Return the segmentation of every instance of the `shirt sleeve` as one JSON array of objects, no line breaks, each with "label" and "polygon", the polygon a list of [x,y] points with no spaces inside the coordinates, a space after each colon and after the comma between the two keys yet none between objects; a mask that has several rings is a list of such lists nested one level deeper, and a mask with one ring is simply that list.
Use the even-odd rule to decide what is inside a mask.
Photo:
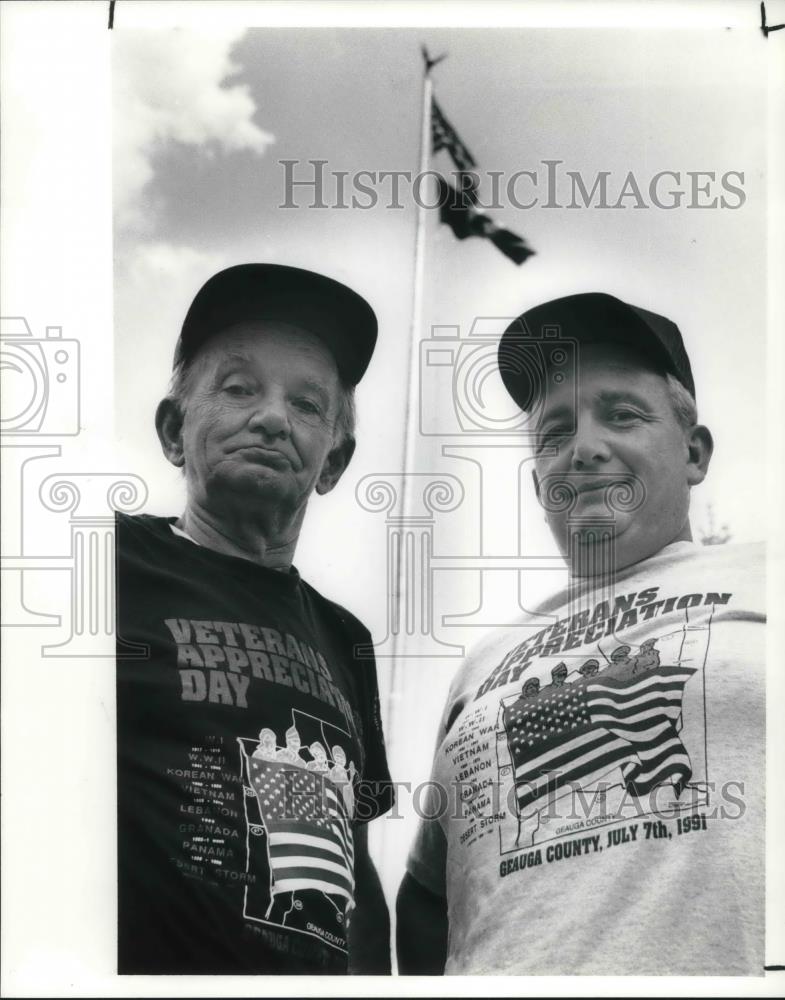
[{"label": "shirt sleeve", "polygon": [[420,818],[416,834],[407,858],[407,871],[422,885],[436,895],[444,897],[446,893],[446,870],[447,840],[439,818],[444,814],[445,804],[449,810],[450,790],[442,788],[437,777],[437,755],[449,729],[448,720],[452,717],[455,680],[453,680],[437,730],[430,778],[420,808]]},{"label": "shirt sleeve", "polygon": [[360,678],[361,712],[364,739],[365,763],[362,778],[357,787],[355,822],[364,823],[383,815],[391,809],[395,800],[394,788],[388,766],[382,723],[376,664],[372,648],[372,638],[364,629],[364,638],[358,645],[362,647],[363,657],[359,657],[356,645],[354,652],[356,670]]},{"label": "shirt sleeve", "polygon": [[[416,835],[408,856],[406,866],[408,872],[422,885],[434,894],[442,897],[446,896],[446,855],[447,847],[445,835],[438,820],[421,818]],[[433,803],[427,803],[422,812],[433,813]],[[431,786],[425,796],[427,801],[431,796]]]}]

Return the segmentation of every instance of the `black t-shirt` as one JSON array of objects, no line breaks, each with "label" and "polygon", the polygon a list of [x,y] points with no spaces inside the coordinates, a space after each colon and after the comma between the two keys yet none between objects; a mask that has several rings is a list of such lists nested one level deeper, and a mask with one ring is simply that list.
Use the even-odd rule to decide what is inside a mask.
[{"label": "black t-shirt", "polygon": [[200,546],[172,530],[173,519],[117,514],[118,619],[117,676],[118,777],[119,969],[120,973],[341,973],[347,968],[346,930],[353,906],[353,825],[384,813],[393,802],[381,726],[376,672],[367,629],[344,609],[326,600],[296,573],[271,570]]}]

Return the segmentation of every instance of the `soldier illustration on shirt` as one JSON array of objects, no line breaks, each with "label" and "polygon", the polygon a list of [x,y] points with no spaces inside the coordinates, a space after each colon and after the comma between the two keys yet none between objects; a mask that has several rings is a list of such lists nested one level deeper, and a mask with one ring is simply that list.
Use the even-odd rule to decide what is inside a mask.
[{"label": "soldier illustration on shirt", "polygon": [[538,678],[530,678],[523,684],[522,691],[522,698],[534,698],[539,694],[540,688],[540,682]]},{"label": "soldier illustration on shirt", "polygon": [[633,668],[633,675],[660,666],[660,653],[654,646],[656,642],[656,638],[648,638],[641,644],[640,651],[634,661]]},{"label": "soldier illustration on shirt", "polygon": [[616,648],[611,655],[611,659],[612,665],[619,667],[628,666],[634,661],[629,657],[630,650],[631,652],[630,646],[625,644]]},{"label": "soldier illustration on shirt", "polygon": [[270,728],[263,728],[259,733],[259,744],[251,756],[267,760],[276,760],[277,756],[276,741],[275,733]]},{"label": "soldier illustration on shirt", "polygon": [[306,768],[306,762],[301,755],[301,739],[298,730],[294,724],[285,732],[286,743],[285,747],[277,751],[275,759],[280,762],[293,764],[296,766]]},{"label": "soldier illustration on shirt", "polygon": [[322,773],[327,773],[329,769],[329,765],[327,761],[325,748],[319,741],[315,741],[310,745],[309,749],[313,757],[313,760],[307,762],[306,766],[307,770]]},{"label": "soldier illustration on shirt", "polygon": [[568,668],[563,661],[551,670],[551,682],[543,688],[541,692],[548,692],[553,688],[560,688],[564,686],[568,672]]},{"label": "soldier illustration on shirt", "polygon": [[590,678],[596,675],[600,669],[599,661],[595,658],[590,658],[583,664],[579,668],[578,672],[585,678]]},{"label": "soldier illustration on shirt", "polygon": [[[349,817],[353,816],[354,800],[354,793],[352,776],[346,767],[346,753],[340,745],[332,746],[332,753],[333,763],[329,772],[329,778],[340,788]],[[354,764],[350,764],[350,769],[354,768]]]}]

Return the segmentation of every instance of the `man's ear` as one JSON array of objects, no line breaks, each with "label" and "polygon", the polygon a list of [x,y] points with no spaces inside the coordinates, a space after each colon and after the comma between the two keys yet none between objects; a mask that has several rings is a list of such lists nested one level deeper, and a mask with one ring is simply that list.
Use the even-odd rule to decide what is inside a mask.
[{"label": "man's ear", "polygon": [[707,474],[714,447],[713,438],[710,431],[706,426],[698,424],[689,431],[687,439],[688,451],[687,481],[689,486],[693,486],[702,482]]},{"label": "man's ear", "polygon": [[155,416],[155,424],[160,443],[164,454],[168,461],[175,466],[182,468],[185,463],[183,445],[183,421],[184,415],[180,404],[172,396],[166,396],[158,405]]},{"label": "man's ear", "polygon": [[539,502],[540,498],[540,483],[535,468],[532,467],[531,472],[532,479],[536,496]]},{"label": "man's ear", "polygon": [[346,436],[341,443],[332,449],[327,456],[316,485],[316,493],[323,495],[331,491],[337,483],[348,466],[354,453],[356,443],[354,437]]}]

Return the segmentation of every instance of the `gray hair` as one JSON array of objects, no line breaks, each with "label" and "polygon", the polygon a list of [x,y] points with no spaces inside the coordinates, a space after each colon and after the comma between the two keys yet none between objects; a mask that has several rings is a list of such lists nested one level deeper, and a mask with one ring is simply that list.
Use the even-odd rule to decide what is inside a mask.
[{"label": "gray hair", "polygon": [[[354,440],[356,425],[355,387],[341,382],[340,388],[339,409],[333,429],[334,443],[339,446],[345,442]],[[189,362],[182,362],[175,367],[171,375],[168,394],[177,404],[184,415],[190,393],[193,387],[194,375],[198,368],[198,362],[202,355],[198,355]]]},{"label": "gray hair", "polygon": [[342,445],[345,441],[354,441],[356,426],[356,412],[355,387],[341,383],[341,392],[339,402],[339,411],[334,428],[334,441],[336,445]]},{"label": "gray hair", "polygon": [[695,400],[683,384],[676,379],[672,374],[666,373],[665,378],[673,412],[680,426],[686,431],[690,430],[698,423],[698,414]]}]

